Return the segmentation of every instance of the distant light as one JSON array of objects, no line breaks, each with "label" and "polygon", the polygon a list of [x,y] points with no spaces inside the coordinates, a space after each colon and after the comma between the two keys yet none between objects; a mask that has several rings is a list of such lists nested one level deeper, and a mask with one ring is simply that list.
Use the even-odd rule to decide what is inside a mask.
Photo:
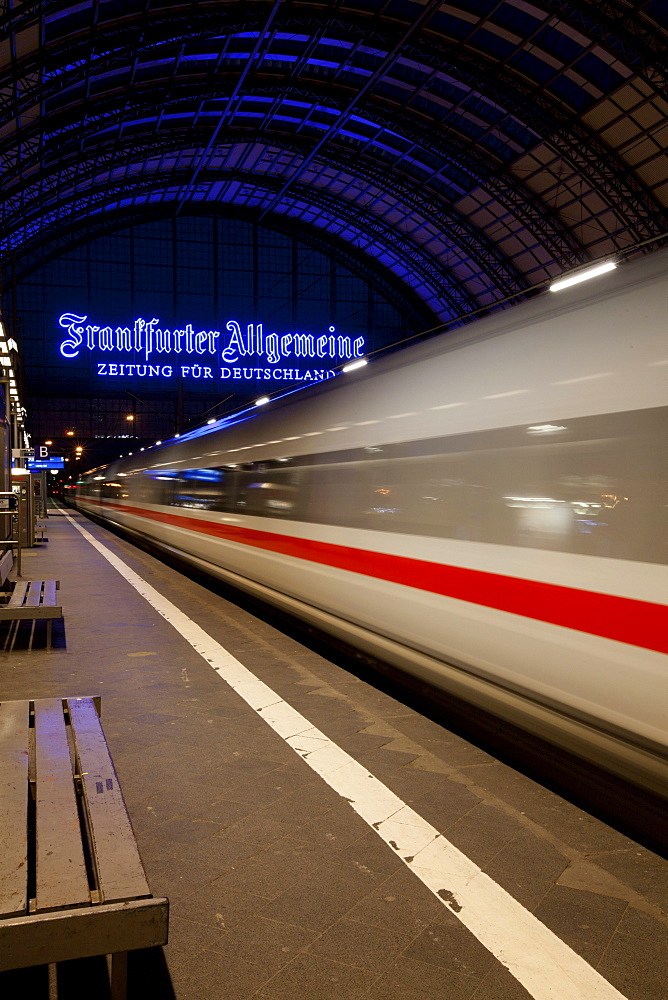
[{"label": "distant light", "polygon": [[570,286],[606,273],[616,268],[618,263],[610,260],[609,262],[580,271],[555,282],[550,286],[550,291],[555,292]]},{"label": "distant light", "polygon": [[178,433],[174,435],[175,438],[179,438],[180,437],[180,433]]},{"label": "distant light", "polygon": [[159,440],[154,444],[159,445],[161,445],[163,441]]},{"label": "distant light", "polygon": [[74,436],[74,431],[67,431],[66,434],[66,436],[70,436],[70,437]]},{"label": "distant light", "polygon": [[342,371],[345,373],[349,372],[364,366],[368,364],[367,359],[359,359],[343,367]]},{"label": "distant light", "polygon": [[52,440],[49,440],[45,441],[45,443],[46,446],[50,446],[54,443],[53,442]]},{"label": "distant light", "polygon": [[216,418],[211,418],[206,422],[208,426],[209,425],[216,423]]},{"label": "distant light", "polygon": [[129,414],[125,416],[126,421],[134,421],[135,418],[133,414]]},{"label": "distant light", "polygon": [[268,396],[264,396],[259,398],[255,401],[255,405],[257,406],[261,406],[267,404],[270,400]]}]

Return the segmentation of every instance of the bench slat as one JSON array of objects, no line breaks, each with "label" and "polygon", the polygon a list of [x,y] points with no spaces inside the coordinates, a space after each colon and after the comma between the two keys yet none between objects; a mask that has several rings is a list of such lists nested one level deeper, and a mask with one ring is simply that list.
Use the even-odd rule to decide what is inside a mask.
[{"label": "bench slat", "polygon": [[106,903],[149,896],[150,893],[117,777],[92,699],[69,699],[68,704],[77,757],[77,764],[83,777],[84,797],[89,823],[89,830],[97,871],[101,901]]},{"label": "bench slat", "polygon": [[[8,919],[0,921],[0,972],[7,970],[162,945],[167,942],[169,901],[164,898],[153,898],[145,900],[95,906]],[[150,990],[141,995],[155,995]]]},{"label": "bench slat", "polygon": [[27,825],[29,746],[29,701],[0,703],[0,816],[0,915],[28,913],[27,887],[28,868],[27,859]]},{"label": "bench slat", "polygon": [[24,581],[17,581],[9,601],[6,606],[8,608],[22,607],[28,586],[28,583]]},{"label": "bench slat", "polygon": [[43,601],[44,605],[54,606],[56,603],[56,585],[57,581],[51,580],[49,581],[44,581],[44,592]]},{"label": "bench slat", "polygon": [[39,607],[41,603],[42,585],[42,581],[30,581],[28,585],[28,593],[25,602],[25,606],[32,608]]},{"label": "bench slat", "polygon": [[64,718],[62,701],[55,700],[35,700],[36,774],[36,912],[67,906],[83,905],[90,902],[89,890],[82,845],[71,761]]}]

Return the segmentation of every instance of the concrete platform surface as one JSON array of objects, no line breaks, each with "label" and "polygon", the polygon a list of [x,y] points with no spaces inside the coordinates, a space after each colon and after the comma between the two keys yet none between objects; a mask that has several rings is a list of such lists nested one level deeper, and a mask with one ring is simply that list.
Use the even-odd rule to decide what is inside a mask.
[{"label": "concrete platform surface", "polygon": [[[164,951],[131,955],[129,997],[187,1000],[474,1000],[661,1000],[668,997],[668,865],[664,860],[445,729],[77,513],[52,510],[48,523],[48,543],[23,553],[23,576],[60,579],[65,627],[54,624],[54,649],[44,649],[43,622],[28,642],[25,624],[17,636],[5,625],[0,642],[0,700],[101,694],[103,723],[153,893],[170,898],[170,940]],[[483,872],[463,898],[444,889],[438,896],[367,820],[237,693],[174,625],[164,618],[74,526],[75,521],[335,744],[406,805],[405,815],[438,830],[456,869],[457,850]],[[0,996],[105,997],[101,959],[0,974]],[[513,948],[535,967],[523,987],[514,970]],[[502,900],[492,914],[479,899]]]}]

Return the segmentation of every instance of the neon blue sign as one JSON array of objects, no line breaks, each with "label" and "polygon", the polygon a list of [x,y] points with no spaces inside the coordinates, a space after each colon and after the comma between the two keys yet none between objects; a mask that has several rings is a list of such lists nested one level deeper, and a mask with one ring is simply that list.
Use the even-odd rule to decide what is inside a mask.
[{"label": "neon blue sign", "polygon": [[[318,380],[334,376],[326,365],[361,358],[365,352],[365,340],[337,334],[334,326],[329,327],[327,333],[319,336],[309,333],[264,333],[263,324],[248,324],[244,332],[237,320],[228,320],[224,333],[218,330],[195,330],[190,322],[178,330],[161,327],[159,318],[136,318],[132,326],[112,328],[87,322],[88,316],[65,312],[58,318],[59,326],[68,332],[58,350],[67,360],[77,358],[84,350],[92,354],[107,353],[108,360],[97,362],[97,374],[103,376],[143,378],[169,378],[178,373],[181,377],[256,380]],[[304,371],[301,364],[318,365],[312,370]],[[174,356],[188,364],[173,363]]]}]

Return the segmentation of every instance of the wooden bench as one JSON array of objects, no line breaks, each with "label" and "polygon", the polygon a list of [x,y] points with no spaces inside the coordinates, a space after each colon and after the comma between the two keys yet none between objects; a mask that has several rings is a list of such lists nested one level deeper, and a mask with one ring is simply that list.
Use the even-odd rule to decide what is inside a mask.
[{"label": "wooden bench", "polygon": [[[57,592],[60,588],[60,581],[31,581],[19,580],[14,583],[9,591],[3,595],[5,601],[0,604],[0,621],[17,620],[46,620],[47,628],[47,648],[52,649],[52,623],[54,619],[63,617],[61,605],[57,604]],[[4,584],[12,565],[12,552],[6,552],[0,561],[0,581]]]},{"label": "wooden bench", "polygon": [[166,944],[168,932],[168,900],[151,895],[116,774],[99,719],[100,699],[84,698],[0,702],[0,972],[98,955],[111,955],[111,987],[113,1000],[122,1000],[126,994],[127,951]]}]

